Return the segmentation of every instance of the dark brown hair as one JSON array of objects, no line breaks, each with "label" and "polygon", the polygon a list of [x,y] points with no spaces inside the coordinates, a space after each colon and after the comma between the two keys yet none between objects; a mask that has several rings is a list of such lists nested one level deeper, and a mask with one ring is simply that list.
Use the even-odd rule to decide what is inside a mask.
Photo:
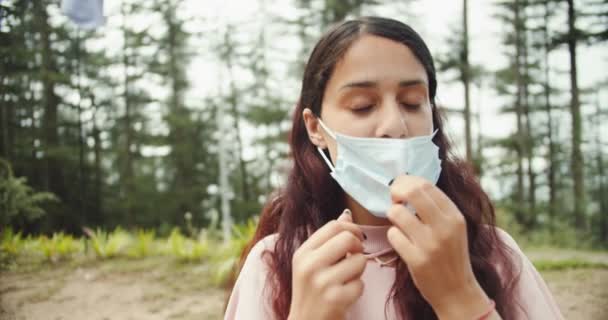
[{"label": "dark brown hair", "polygon": [[[304,71],[301,93],[293,115],[293,125],[289,139],[293,164],[289,172],[286,186],[275,194],[264,207],[256,233],[248,248],[241,256],[242,262],[254,244],[270,234],[279,233],[274,250],[266,252],[270,255],[270,274],[267,286],[273,293],[272,307],[277,319],[286,319],[289,313],[292,291],[292,257],[294,252],[308,237],[310,231],[314,231],[332,219],[336,219],[345,206],[345,193],[329,174],[328,169],[308,137],[302,114],[304,107],[310,108],[315,115],[320,115],[325,88],[336,64],[355,41],[364,34],[382,37],[401,43],[410,49],[425,69],[428,77],[429,96],[432,106],[433,125],[438,131],[433,140],[440,149],[439,155],[442,160],[442,171],[437,185],[458,207],[466,219],[470,258],[474,273],[481,286],[489,297],[495,300],[498,311],[504,319],[511,319],[516,307],[513,285],[515,268],[508,248],[496,235],[494,209],[487,195],[482,189],[470,166],[451,153],[451,147],[443,129],[443,116],[435,104],[437,84],[433,60],[430,52],[423,40],[412,28],[396,20],[374,17],[366,17],[341,23],[330,30],[319,40],[312,52]],[[404,319],[437,319],[435,313],[416,288],[405,264],[400,259],[395,269],[396,279],[390,291],[398,313]]]}]

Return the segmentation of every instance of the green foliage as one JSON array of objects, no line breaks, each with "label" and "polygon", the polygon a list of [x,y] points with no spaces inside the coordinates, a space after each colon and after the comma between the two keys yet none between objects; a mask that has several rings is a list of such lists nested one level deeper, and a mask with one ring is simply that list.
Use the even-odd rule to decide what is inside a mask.
[{"label": "green foliage", "polygon": [[524,226],[517,222],[514,211],[503,206],[496,209],[497,225],[509,233],[518,243],[522,247],[552,247],[582,249],[591,249],[596,247],[590,234],[578,230],[572,225],[565,222],[553,221],[548,221],[539,225],[533,230],[527,230]]},{"label": "green foliage", "polygon": [[128,249],[127,254],[129,257],[136,258],[144,258],[152,254],[154,249],[155,234],[154,230],[137,230],[135,240],[132,244],[132,246]]},{"label": "green foliage", "polygon": [[0,234],[1,239],[0,246],[0,250],[4,254],[11,256],[17,255],[24,246],[25,242],[20,231],[16,233],[9,226],[8,228],[4,228]]},{"label": "green foliage", "polygon": [[195,240],[188,238],[181,234],[178,228],[174,228],[168,238],[167,243],[171,254],[177,258],[181,262],[194,262],[201,261],[209,255],[209,241],[203,236],[199,236],[199,239]]},{"label": "green foliage", "polygon": [[534,261],[534,265],[539,271],[558,270],[581,269],[608,269],[608,264],[601,262],[596,262],[584,261],[573,259],[566,260],[562,260],[558,261],[552,260],[544,260]]},{"label": "green foliage", "polygon": [[217,285],[220,286],[224,285],[234,273],[241,254],[254,236],[257,226],[258,221],[257,216],[248,220],[246,224],[237,224],[233,226],[233,231],[231,240],[227,243],[223,245],[221,250],[218,250],[212,258],[214,266],[213,282]]},{"label": "green foliage", "polygon": [[81,241],[75,239],[73,236],[65,234],[61,232],[59,233],[54,233],[51,238],[42,235],[39,239],[39,246],[43,254],[48,261],[56,262],[62,260],[68,259],[74,254],[81,251],[82,244]]},{"label": "green foliage", "polygon": [[20,231],[15,233],[11,227],[7,227],[0,230],[0,270],[13,267],[17,264],[17,259],[21,257],[35,255],[39,250],[39,239],[33,238],[30,236],[24,237]]},{"label": "green foliage", "polygon": [[107,259],[116,257],[120,254],[124,253],[126,249],[132,241],[130,234],[123,230],[123,229],[119,227],[110,233],[97,229],[96,231],[86,230],[85,231],[89,237],[91,245],[97,257],[101,259]]},{"label": "green foliage", "polygon": [[15,178],[11,167],[7,160],[0,158],[0,225],[10,225],[17,222],[19,218],[23,219],[26,223],[39,218],[45,214],[44,209],[40,206],[46,202],[58,201],[57,197],[51,193],[47,192],[35,192],[27,183],[27,179],[24,177]]}]

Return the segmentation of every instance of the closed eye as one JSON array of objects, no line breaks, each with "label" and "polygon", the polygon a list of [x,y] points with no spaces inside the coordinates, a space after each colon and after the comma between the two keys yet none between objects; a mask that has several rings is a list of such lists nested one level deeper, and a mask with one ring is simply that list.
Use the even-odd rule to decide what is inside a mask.
[{"label": "closed eye", "polygon": [[420,104],[403,103],[401,103],[402,106],[411,111],[414,111],[419,109],[420,108]]},{"label": "closed eye", "polygon": [[370,111],[371,111],[374,106],[375,105],[369,104],[371,105],[365,105],[360,107],[356,107],[352,109],[354,113],[361,114],[366,113]]}]

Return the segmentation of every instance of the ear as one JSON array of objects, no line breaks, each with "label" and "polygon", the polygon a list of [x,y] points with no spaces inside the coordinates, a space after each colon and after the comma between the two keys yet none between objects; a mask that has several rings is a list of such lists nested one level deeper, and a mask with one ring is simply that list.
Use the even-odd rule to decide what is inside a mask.
[{"label": "ear", "polygon": [[325,139],[325,135],[322,132],[321,127],[317,118],[310,109],[306,108],[303,111],[303,117],[305,124],[306,129],[310,140],[314,145],[322,149],[327,148],[327,143]]}]

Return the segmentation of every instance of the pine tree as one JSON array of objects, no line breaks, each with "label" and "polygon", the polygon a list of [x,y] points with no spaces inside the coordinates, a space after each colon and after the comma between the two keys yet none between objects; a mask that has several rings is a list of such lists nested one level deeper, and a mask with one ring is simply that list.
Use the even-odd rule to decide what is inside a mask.
[{"label": "pine tree", "polygon": [[[500,94],[514,97],[513,104],[503,109],[504,112],[511,112],[515,113],[516,125],[516,132],[499,142],[501,146],[506,147],[508,152],[515,152],[510,161],[515,163],[516,182],[510,205],[514,213],[515,218],[518,223],[525,226],[529,224],[526,212],[525,183],[524,163],[525,155],[525,143],[527,136],[525,121],[524,96],[524,90],[525,82],[523,68],[524,70],[523,47],[525,43],[523,40],[523,34],[525,31],[525,23],[523,19],[523,7],[521,1],[517,0],[505,1],[498,3],[503,11],[499,14],[499,18],[510,27],[509,33],[506,34],[504,43],[507,48],[507,55],[510,61],[508,66],[497,73],[497,92]],[[504,164],[509,166],[513,163],[506,163]]]},{"label": "pine tree", "polygon": [[[463,117],[465,129],[465,154],[466,160],[473,164],[478,174],[482,172],[482,159],[475,157],[474,150],[472,132],[473,121],[471,107],[471,87],[476,82],[480,82],[484,72],[480,65],[472,65],[469,60],[469,45],[470,41],[469,37],[468,6],[468,1],[464,0],[463,6],[461,26],[453,29],[454,34],[447,38],[448,48],[444,54],[439,54],[437,60],[438,72],[445,73],[452,71],[456,73],[454,80],[458,81],[462,84],[464,91],[463,97],[464,103],[461,109],[450,108],[449,111],[457,114]],[[478,150],[482,146],[478,145]],[[479,150],[476,154],[480,154]]]}]

